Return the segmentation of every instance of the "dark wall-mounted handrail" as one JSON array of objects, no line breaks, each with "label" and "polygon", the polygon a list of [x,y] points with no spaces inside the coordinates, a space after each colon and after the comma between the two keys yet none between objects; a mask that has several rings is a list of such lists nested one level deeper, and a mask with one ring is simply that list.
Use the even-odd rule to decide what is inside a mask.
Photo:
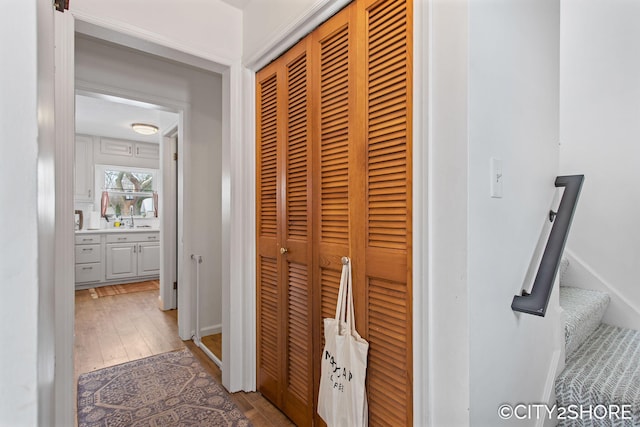
[{"label": "dark wall-mounted handrail", "polygon": [[557,176],[555,187],[566,187],[557,212],[555,218],[534,282],[530,295],[523,290],[523,295],[515,295],[511,306],[512,310],[527,313],[544,317],[552,290],[554,281],[558,270],[577,203],[584,179],[584,175]]}]

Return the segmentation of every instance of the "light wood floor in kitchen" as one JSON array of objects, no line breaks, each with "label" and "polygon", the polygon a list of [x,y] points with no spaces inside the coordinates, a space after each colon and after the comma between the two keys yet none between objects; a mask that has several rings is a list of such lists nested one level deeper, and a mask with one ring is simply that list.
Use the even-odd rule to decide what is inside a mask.
[{"label": "light wood floor in kitchen", "polygon": [[[79,375],[90,371],[186,347],[194,353],[205,368],[216,379],[221,383],[221,370],[191,341],[183,341],[178,337],[177,324],[177,311],[173,310],[164,312],[158,309],[158,291],[147,291],[96,298],[92,298],[89,290],[76,291],[75,336],[75,377],[76,383]],[[258,393],[237,392],[230,396],[256,427],[283,426],[294,426],[291,422],[276,408]]]}]

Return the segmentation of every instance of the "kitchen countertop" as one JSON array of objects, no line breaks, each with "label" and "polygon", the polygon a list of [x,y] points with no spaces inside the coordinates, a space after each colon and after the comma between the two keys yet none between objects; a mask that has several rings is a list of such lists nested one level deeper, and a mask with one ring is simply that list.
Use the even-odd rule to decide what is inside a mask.
[{"label": "kitchen countertop", "polygon": [[130,228],[122,227],[117,228],[93,229],[84,229],[75,231],[76,234],[101,234],[124,233],[131,233],[154,232],[159,232],[159,228],[143,227]]}]

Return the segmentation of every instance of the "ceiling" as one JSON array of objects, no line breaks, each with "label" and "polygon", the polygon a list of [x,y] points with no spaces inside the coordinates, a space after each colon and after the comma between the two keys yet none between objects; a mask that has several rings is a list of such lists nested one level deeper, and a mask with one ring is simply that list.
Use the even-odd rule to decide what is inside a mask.
[{"label": "ceiling", "polygon": [[251,0],[221,0],[224,2],[232,6],[242,10]]},{"label": "ceiling", "polygon": [[[158,143],[163,134],[177,125],[179,118],[178,114],[160,110],[153,106],[125,99],[88,93],[76,94],[76,133],[147,142]],[[158,126],[160,130],[156,135],[146,136],[135,133],[131,127],[131,123],[146,123]],[[221,0],[238,9],[243,10],[252,0]]]},{"label": "ceiling", "polygon": [[[84,95],[78,94],[76,98],[76,133],[147,142],[159,143],[163,134],[170,130],[178,124],[179,114],[160,110],[151,105],[114,97],[91,94]],[[147,136],[138,134],[132,130],[131,123],[144,123],[159,126],[159,134]]]}]

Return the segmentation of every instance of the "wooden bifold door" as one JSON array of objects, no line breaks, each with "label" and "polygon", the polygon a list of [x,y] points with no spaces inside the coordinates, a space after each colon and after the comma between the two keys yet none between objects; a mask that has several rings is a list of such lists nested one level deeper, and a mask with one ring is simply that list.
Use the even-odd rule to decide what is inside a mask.
[{"label": "wooden bifold door", "polygon": [[323,424],[316,413],[323,336],[322,318],[334,316],[341,266],[341,256],[350,256],[352,263],[357,331],[370,343],[367,378],[370,425],[412,425],[411,200],[411,2],[403,0],[356,0],[259,72],[256,77],[257,147],[257,389],[300,426]]}]

